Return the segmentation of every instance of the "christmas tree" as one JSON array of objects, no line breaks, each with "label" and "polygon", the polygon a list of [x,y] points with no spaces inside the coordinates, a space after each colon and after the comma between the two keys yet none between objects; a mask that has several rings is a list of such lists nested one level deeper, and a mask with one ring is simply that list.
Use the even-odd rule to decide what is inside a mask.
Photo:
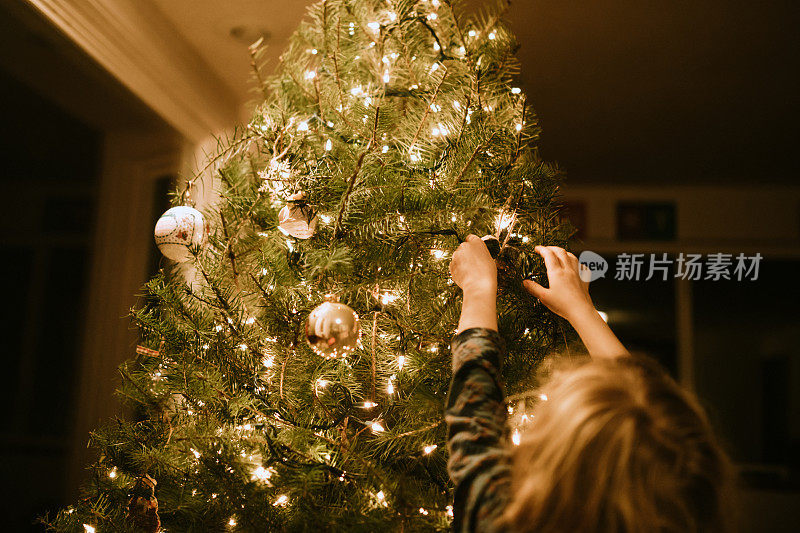
[{"label": "christmas tree", "polygon": [[175,206],[188,204],[198,180],[214,180],[221,199],[201,214],[183,206],[162,219],[162,252],[173,259],[145,286],[140,305],[131,314],[142,338],[136,357],[122,366],[120,396],[137,414],[130,420],[113,420],[91,436],[100,455],[79,502],[44,521],[55,531],[332,531],[441,531],[449,529],[452,487],[447,476],[443,408],[451,373],[449,346],[460,311],[460,292],[448,276],[449,255],[469,233],[498,237],[500,329],[509,351],[503,374],[509,394],[525,392],[537,363],[559,337],[553,317],[523,291],[521,279],[545,272],[532,248],[537,244],[564,245],[567,230],[557,221],[558,170],[539,159],[536,147],[539,129],[524,94],[514,86],[516,42],[503,18],[507,2],[472,16],[449,0],[327,0],[312,5],[271,77],[263,75],[261,45],[252,46],[254,74],[263,97],[250,123],[222,142],[210,161],[176,191]]}]

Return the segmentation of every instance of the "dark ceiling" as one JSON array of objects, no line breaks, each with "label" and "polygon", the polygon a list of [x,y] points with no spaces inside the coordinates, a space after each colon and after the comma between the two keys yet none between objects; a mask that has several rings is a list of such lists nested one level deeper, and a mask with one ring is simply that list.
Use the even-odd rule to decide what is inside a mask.
[{"label": "dark ceiling", "polygon": [[558,162],[567,170],[570,181],[752,183],[797,181],[798,97],[798,4],[789,1],[635,0],[517,0],[511,4],[510,20],[521,44],[519,56],[523,63],[522,82],[539,116],[543,130],[541,149],[544,157]]}]

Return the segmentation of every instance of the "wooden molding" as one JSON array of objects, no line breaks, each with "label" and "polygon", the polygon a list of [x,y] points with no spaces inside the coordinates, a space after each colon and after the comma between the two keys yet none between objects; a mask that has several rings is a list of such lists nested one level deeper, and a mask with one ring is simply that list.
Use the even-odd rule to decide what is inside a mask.
[{"label": "wooden molding", "polygon": [[239,104],[233,92],[215,74],[196,51],[178,35],[175,29],[150,2],[139,0],[28,0],[26,1],[92,58],[190,141],[198,142],[237,123]]}]

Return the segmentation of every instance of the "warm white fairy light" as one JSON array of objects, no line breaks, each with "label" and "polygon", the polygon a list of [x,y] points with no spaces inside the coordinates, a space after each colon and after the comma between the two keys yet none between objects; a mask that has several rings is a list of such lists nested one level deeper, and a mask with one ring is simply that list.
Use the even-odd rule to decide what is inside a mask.
[{"label": "warm white fairy light", "polygon": [[305,79],[310,80],[315,78],[316,76],[316,71],[312,70],[309,70],[305,72]]},{"label": "warm white fairy light", "polygon": [[362,407],[368,409],[372,408],[377,407],[378,404],[372,401],[365,401],[364,403],[363,401]]},{"label": "warm white fairy light", "polygon": [[405,364],[405,361],[406,359],[404,355],[399,355],[397,359],[398,369],[401,370],[402,370]]},{"label": "warm white fairy light", "polygon": [[475,37],[477,34],[478,33],[474,30],[469,30],[468,35],[470,37]]},{"label": "warm white fairy light", "polygon": [[388,145],[384,145],[382,148],[382,153],[387,153],[389,151],[389,147]]},{"label": "warm white fairy light", "polygon": [[289,500],[288,496],[286,495],[280,495],[275,501],[272,506],[280,507],[284,507],[288,504]]},{"label": "warm white fairy light", "polygon": [[239,349],[242,351],[247,351],[248,347],[246,344],[243,343],[239,345]]},{"label": "warm white fairy light", "polygon": [[361,86],[357,86],[350,89],[350,91],[351,95],[356,96],[360,95],[362,93],[362,89]]},{"label": "warm white fairy light", "polygon": [[435,103],[431,103],[430,106],[431,111],[436,112],[442,111],[441,110],[441,106]]},{"label": "warm white fairy light", "polygon": [[263,466],[259,466],[254,469],[251,478],[253,481],[268,482],[276,471],[272,468],[264,468]]},{"label": "warm white fairy light", "polygon": [[524,243],[528,243],[530,239],[527,235],[522,237],[522,242]]},{"label": "warm white fairy light", "polygon": [[391,378],[389,379],[387,386],[387,393],[391,395],[392,393],[393,395],[395,391],[393,382]]},{"label": "warm white fairy light", "polygon": [[223,327],[223,326],[219,324],[215,326],[215,331],[219,332],[222,331]]},{"label": "warm white fairy light", "polygon": [[440,45],[436,42],[435,43],[434,41],[433,46],[434,51],[440,51],[441,49]]},{"label": "warm white fairy light", "polygon": [[400,295],[397,292],[387,291],[381,295],[381,300],[382,305],[387,305],[393,302],[398,299]]},{"label": "warm white fairy light", "polygon": [[255,323],[256,319],[253,317],[249,317],[243,322],[247,325],[251,325]]},{"label": "warm white fairy light", "polygon": [[297,130],[300,131],[308,131],[308,123],[305,121],[298,123]]},{"label": "warm white fairy light", "polygon": [[419,509],[420,514],[426,516],[430,513],[427,510],[421,507]]},{"label": "warm white fairy light", "polygon": [[366,25],[375,33],[379,32],[380,28],[380,23],[378,22],[372,21],[374,22],[370,22]]},{"label": "warm white fairy light", "polygon": [[492,31],[488,36],[489,39],[492,40],[496,39],[496,32]]},{"label": "warm white fairy light", "polygon": [[311,49],[311,54],[315,55],[318,54],[318,50],[316,48],[312,48],[314,49]]},{"label": "warm white fairy light", "polygon": [[515,220],[515,213],[501,213],[496,217],[495,222],[497,229],[502,231],[512,225]]},{"label": "warm white fairy light", "polygon": [[376,421],[375,421],[371,423],[370,427],[372,431],[372,432],[377,433],[383,432],[386,430],[385,429],[380,422]]},{"label": "warm white fairy light", "polygon": [[453,506],[451,505],[447,505],[445,509],[446,514],[449,518],[453,518],[454,516]]},{"label": "warm white fairy light", "polygon": [[431,134],[434,136],[439,136],[441,132],[440,133],[440,129],[436,126],[434,126],[431,131]]},{"label": "warm white fairy light", "polygon": [[435,259],[439,260],[443,259],[447,256],[447,252],[443,250],[437,249],[433,249],[432,248],[431,253]]},{"label": "warm white fairy light", "polygon": [[197,459],[199,459],[201,457],[201,453],[197,450],[193,448],[190,450],[195,457]]},{"label": "warm white fairy light", "polygon": [[117,476],[117,469],[118,468],[114,467],[108,472],[108,477],[111,479],[115,479]]},{"label": "warm white fairy light", "polygon": [[315,385],[316,388],[325,388],[329,383],[329,381],[321,378],[316,380]]},{"label": "warm white fairy light", "polygon": [[425,445],[423,448],[423,452],[426,456],[427,455],[431,454],[436,448],[437,450],[438,445],[434,444],[429,444],[431,445]]},{"label": "warm white fairy light", "polygon": [[521,123],[517,123],[516,125],[515,123],[515,129],[518,133],[519,132],[521,131],[523,127]]},{"label": "warm white fairy light", "polygon": [[383,78],[382,78],[384,83],[389,83],[390,79],[389,71],[387,69],[385,72],[384,70]]},{"label": "warm white fairy light", "polygon": [[332,150],[333,145],[331,140],[329,139],[328,139],[325,144],[325,150],[328,151]]},{"label": "warm white fairy light", "polygon": [[540,394],[539,397],[542,401],[548,401],[548,396],[545,394]]},{"label": "warm white fairy light", "polygon": [[331,222],[332,218],[332,217],[326,214],[320,214],[319,217],[323,222],[323,223],[327,224]]},{"label": "warm white fairy light", "polygon": [[521,88],[517,87],[513,87],[511,90],[511,93],[514,94],[520,94],[521,92]]},{"label": "warm white fairy light", "polygon": [[520,443],[521,439],[521,435],[518,429],[516,428],[515,428],[512,434],[512,442],[513,444],[518,446]]},{"label": "warm white fairy light", "polygon": [[231,517],[228,522],[228,525],[231,527],[235,527],[237,524],[235,517]]},{"label": "warm white fairy light", "polygon": [[87,524],[84,523],[83,525],[84,529],[84,533],[96,533],[96,529],[94,526]]},{"label": "warm white fairy light", "polygon": [[397,13],[391,11],[387,13],[387,15],[388,19],[392,22],[396,21],[397,17]]}]

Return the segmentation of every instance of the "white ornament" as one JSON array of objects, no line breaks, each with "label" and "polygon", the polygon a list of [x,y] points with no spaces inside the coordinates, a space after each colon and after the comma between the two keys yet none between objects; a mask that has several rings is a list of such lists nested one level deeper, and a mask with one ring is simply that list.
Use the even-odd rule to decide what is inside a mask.
[{"label": "white ornament", "polygon": [[279,224],[278,229],[285,234],[300,239],[309,239],[314,235],[317,224],[317,216],[313,209],[303,201],[305,197],[304,193],[298,193],[290,197],[290,203],[283,207],[278,214]]},{"label": "white ornament", "polygon": [[186,262],[192,257],[189,247],[201,247],[207,239],[210,229],[202,214],[195,209],[187,206],[176,206],[166,211],[157,221],[154,233],[156,244],[163,255],[176,262]]}]

